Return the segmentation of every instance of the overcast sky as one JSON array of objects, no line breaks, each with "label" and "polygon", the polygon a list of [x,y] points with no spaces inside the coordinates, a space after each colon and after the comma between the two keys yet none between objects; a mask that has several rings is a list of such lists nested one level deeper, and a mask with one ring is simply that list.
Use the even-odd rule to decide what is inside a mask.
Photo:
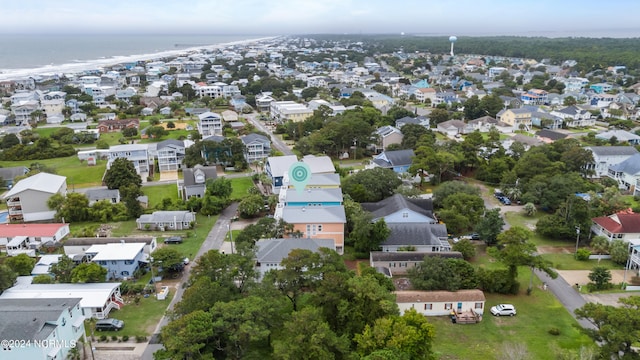
[{"label": "overcast sky", "polygon": [[603,36],[626,37],[640,37],[640,24],[637,20],[640,9],[640,0],[547,0],[527,1],[505,0],[287,0],[108,0],[104,1],[84,0],[0,0],[0,33],[87,33],[235,34],[272,35],[318,33],[383,33],[479,35]]}]

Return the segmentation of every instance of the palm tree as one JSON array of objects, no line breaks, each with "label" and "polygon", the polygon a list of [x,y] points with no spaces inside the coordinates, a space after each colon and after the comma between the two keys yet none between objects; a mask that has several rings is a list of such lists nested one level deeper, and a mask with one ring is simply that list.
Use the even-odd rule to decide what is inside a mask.
[{"label": "palm tree", "polygon": [[34,123],[38,123],[40,120],[40,118],[43,114],[43,112],[39,109],[32,112],[31,111],[30,117],[32,122]]}]

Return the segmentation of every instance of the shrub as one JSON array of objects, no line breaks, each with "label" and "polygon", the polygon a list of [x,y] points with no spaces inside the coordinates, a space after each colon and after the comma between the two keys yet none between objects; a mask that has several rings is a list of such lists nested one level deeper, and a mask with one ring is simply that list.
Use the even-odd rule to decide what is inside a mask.
[{"label": "shrub", "polygon": [[127,335],[125,335],[122,337],[122,341],[125,342],[129,340],[129,336]]},{"label": "shrub", "polygon": [[499,269],[491,270],[482,268],[478,268],[477,274],[479,283],[479,288],[489,293],[510,294],[518,294],[520,284],[517,280],[513,278],[507,269]]},{"label": "shrub", "polygon": [[589,260],[589,255],[590,257],[591,253],[588,249],[586,249],[582,248],[584,249],[579,249],[576,254],[576,259],[580,261],[585,261]]},{"label": "shrub", "polygon": [[549,328],[548,333],[551,335],[557,336],[560,335],[560,330],[558,328],[554,327],[550,329]]},{"label": "shrub", "polygon": [[99,341],[107,341],[107,336],[103,334],[103,336],[102,334],[99,338]]},{"label": "shrub", "polygon": [[140,343],[143,342],[147,341],[147,340],[146,336],[142,336],[138,335],[136,337],[136,342]]},{"label": "shrub", "polygon": [[469,239],[463,239],[453,245],[452,248],[453,251],[457,251],[461,253],[464,259],[464,260],[468,260],[472,258],[476,255],[476,249]]},{"label": "shrub", "polygon": [[112,335],[111,338],[111,340],[116,341],[118,340],[118,337],[116,335]]}]

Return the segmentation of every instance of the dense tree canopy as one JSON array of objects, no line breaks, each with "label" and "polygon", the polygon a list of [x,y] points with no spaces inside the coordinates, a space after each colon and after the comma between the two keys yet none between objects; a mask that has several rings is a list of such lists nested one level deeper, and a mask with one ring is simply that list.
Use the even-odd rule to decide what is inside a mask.
[{"label": "dense tree canopy", "polygon": [[135,167],[132,162],[131,162],[125,158],[118,158],[111,163],[111,167],[105,172],[104,181],[105,185],[110,189],[119,189],[124,186],[131,184],[140,187],[142,183],[142,180],[140,176],[136,171]]},{"label": "dense tree canopy", "polygon": [[591,302],[574,311],[579,319],[589,319],[595,326],[596,330],[587,330],[587,334],[595,341],[601,344],[600,349],[600,353],[603,358],[620,359],[636,359],[635,353],[630,347],[638,341],[638,332],[640,332],[640,297],[636,296],[631,296],[627,298],[620,298],[619,301],[622,306],[614,306]]},{"label": "dense tree canopy", "polygon": [[345,179],[342,186],[344,192],[350,196],[354,200],[358,202],[377,202],[392,195],[394,191],[402,182],[393,170],[376,167],[377,168],[359,171]]}]

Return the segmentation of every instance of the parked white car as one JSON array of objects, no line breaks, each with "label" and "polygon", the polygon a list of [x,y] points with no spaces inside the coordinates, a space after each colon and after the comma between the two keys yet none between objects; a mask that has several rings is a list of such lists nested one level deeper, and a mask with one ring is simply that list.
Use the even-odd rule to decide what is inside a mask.
[{"label": "parked white car", "polygon": [[510,304],[498,304],[500,305],[493,306],[490,310],[491,314],[495,316],[512,316],[516,315],[516,310],[514,306]]}]

